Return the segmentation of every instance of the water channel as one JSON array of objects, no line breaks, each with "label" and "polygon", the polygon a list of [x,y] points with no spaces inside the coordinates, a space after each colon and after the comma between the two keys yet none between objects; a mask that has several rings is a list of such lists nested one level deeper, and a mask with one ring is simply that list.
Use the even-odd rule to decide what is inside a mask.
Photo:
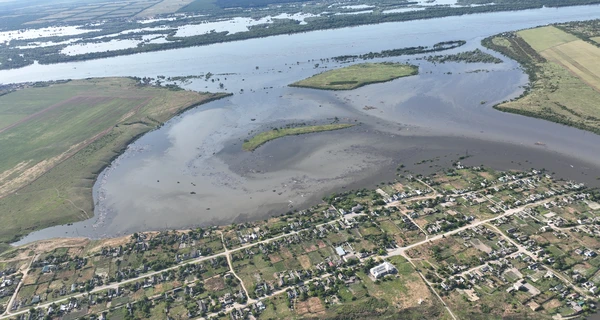
[{"label": "water channel", "polygon": [[[218,83],[222,82],[234,96],[195,108],[169,121],[160,129],[147,134],[131,145],[126,152],[101,174],[94,188],[95,218],[66,226],[57,226],[32,233],[18,243],[63,236],[107,237],[147,230],[185,228],[258,219],[311,205],[328,193],[345,188],[373,187],[378,182],[392,180],[399,163],[416,172],[428,173],[448,166],[460,156],[468,155],[467,164],[481,164],[498,169],[546,168],[565,178],[597,185],[600,174],[600,136],[546,121],[498,112],[492,108],[494,104],[519,95],[528,79],[515,62],[490,51],[505,61],[501,64],[473,64],[451,63],[435,65],[413,56],[374,60],[407,62],[419,65],[420,75],[344,92],[324,91],[287,87],[293,82],[341,64],[320,60],[335,56],[422,45],[428,46],[441,41],[466,40],[467,44],[448,53],[481,48],[480,39],[497,33],[556,22],[597,18],[600,14],[600,5],[483,14],[328,30],[79,62],[49,65],[36,65],[0,72],[0,82],[16,82],[113,76],[181,76],[213,73],[220,81],[191,80],[185,88],[202,91],[219,91]],[[283,138],[269,143],[252,153],[241,151],[241,144],[251,133],[290,123],[323,123],[335,120],[359,124],[347,130]],[[417,164],[430,158],[432,162]]]}]

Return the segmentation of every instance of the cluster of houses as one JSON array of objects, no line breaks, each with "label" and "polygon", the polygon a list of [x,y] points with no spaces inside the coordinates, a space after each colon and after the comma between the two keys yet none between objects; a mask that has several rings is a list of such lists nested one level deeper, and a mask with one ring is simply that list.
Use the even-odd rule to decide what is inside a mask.
[{"label": "cluster of houses", "polygon": [[0,272],[0,299],[8,296],[12,296],[16,288],[16,284],[18,284],[21,278],[15,275],[16,269],[14,268],[8,268]]},{"label": "cluster of houses", "polygon": [[415,190],[400,192],[396,193],[384,198],[384,202],[387,203],[391,203],[395,201],[399,201],[414,197],[426,195],[432,192],[430,189],[413,189]]},{"label": "cluster of houses", "polygon": [[435,222],[426,225],[425,230],[430,234],[435,234],[444,231],[452,230],[463,226],[471,222],[475,219],[473,215],[469,216],[460,214],[462,215],[450,216],[447,218],[437,217]]},{"label": "cluster of houses", "polygon": [[255,318],[263,312],[267,308],[261,300],[256,303],[249,305],[244,308],[235,309],[230,312],[230,320],[242,320]]}]

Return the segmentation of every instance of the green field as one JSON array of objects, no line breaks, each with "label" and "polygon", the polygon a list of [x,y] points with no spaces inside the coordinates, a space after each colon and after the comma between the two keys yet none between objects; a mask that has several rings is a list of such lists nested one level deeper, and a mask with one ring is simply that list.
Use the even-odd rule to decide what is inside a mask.
[{"label": "green field", "polygon": [[41,87],[33,87],[11,93],[0,97],[0,179],[0,242],[6,242],[37,229],[88,218],[93,215],[91,189],[97,175],[128,143],[137,136],[155,128],[182,110],[223,95],[172,90],[147,86],[138,86],[136,80],[125,78],[106,78],[75,81]]},{"label": "green field", "polygon": [[575,36],[565,32],[553,26],[547,26],[538,28],[523,30],[516,33],[521,37],[535,50],[539,52],[543,51],[552,47],[573,41],[580,40]]},{"label": "green field", "polygon": [[351,124],[330,124],[328,125],[322,125],[308,126],[288,128],[280,129],[276,129],[260,133],[256,135],[250,139],[244,142],[242,148],[247,151],[253,151],[265,143],[272,140],[283,137],[292,135],[296,135],[320,132],[326,131],[330,131],[342,129],[355,126]]},{"label": "green field", "polygon": [[498,51],[518,61],[529,75],[531,82],[524,95],[516,99],[499,104],[495,108],[504,111],[540,118],[594,132],[600,134],[600,72],[599,63],[600,57],[600,48],[593,45],[558,27],[548,26],[495,36],[484,40],[483,43],[490,48]]},{"label": "green field", "polygon": [[418,67],[411,65],[395,63],[363,63],[324,72],[303,80],[294,83],[289,86],[331,90],[351,90],[366,85],[376,83],[385,82],[399,78],[418,74]]}]

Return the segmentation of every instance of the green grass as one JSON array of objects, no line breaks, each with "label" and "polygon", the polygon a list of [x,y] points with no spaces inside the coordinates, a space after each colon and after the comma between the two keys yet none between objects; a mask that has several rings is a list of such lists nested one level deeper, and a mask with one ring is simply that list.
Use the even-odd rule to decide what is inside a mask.
[{"label": "green grass", "polygon": [[[182,110],[222,95],[170,90],[163,88],[137,86],[135,80],[126,78],[103,78],[75,81],[38,88],[30,88],[14,92],[0,97],[0,117],[3,121],[0,130],[0,218],[0,241],[5,243],[34,230],[84,219],[93,216],[93,205],[91,189],[98,173],[136,137],[155,128]],[[10,123],[3,119],[7,115],[12,119]]]},{"label": "green grass", "polygon": [[578,40],[576,37],[553,27],[545,27],[521,31],[516,35],[507,37],[503,36],[495,36],[488,42],[484,39],[484,44],[518,61],[530,76],[531,81],[530,86],[521,97],[495,106],[498,110],[544,119],[600,134],[600,118],[599,114],[600,94],[589,85],[564,67],[555,62],[544,59],[536,51],[569,41]]},{"label": "green grass", "polygon": [[244,142],[242,148],[247,151],[253,151],[262,145],[269,141],[283,137],[292,135],[296,135],[320,132],[326,131],[330,131],[342,129],[355,126],[351,124],[329,124],[327,125],[323,125],[307,126],[288,128],[280,129],[276,129],[260,133],[256,135],[250,139]]},{"label": "green grass", "polygon": [[543,27],[519,31],[518,34],[520,36],[534,49],[539,52],[543,51],[549,48],[572,41],[579,40],[576,36],[565,32],[553,26],[546,26],[548,27]]},{"label": "green grass", "polygon": [[418,67],[413,65],[394,63],[363,63],[324,72],[303,80],[294,83],[289,86],[331,90],[351,90],[368,84],[384,82],[399,78],[418,74]]}]

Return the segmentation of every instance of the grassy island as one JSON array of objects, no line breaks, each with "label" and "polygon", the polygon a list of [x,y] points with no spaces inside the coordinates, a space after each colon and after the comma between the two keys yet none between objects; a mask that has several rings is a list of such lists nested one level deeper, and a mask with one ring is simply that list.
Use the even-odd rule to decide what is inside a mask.
[{"label": "grassy island", "polygon": [[600,48],[594,44],[594,38],[600,36],[600,26],[593,22],[575,22],[537,28],[502,34],[485,39],[483,44],[519,62],[529,75],[530,83],[524,94],[517,98],[494,106],[499,110],[539,118],[575,127],[600,134],[600,118],[599,114],[600,96]]},{"label": "grassy island", "polygon": [[37,229],[93,217],[92,187],[99,172],[133,140],[139,136],[158,127],[175,115],[191,107],[227,95],[185,91],[175,87],[169,88],[141,85],[135,78],[97,78],[83,80],[15,85],[12,92],[0,96],[0,179],[0,244],[8,242]]},{"label": "grassy island", "polygon": [[350,90],[370,84],[390,81],[399,78],[418,74],[418,67],[413,65],[394,63],[362,63],[321,73],[301,81],[296,82],[290,85],[294,87],[301,87],[330,90]]},{"label": "grassy island", "polygon": [[305,126],[270,130],[270,131],[263,132],[256,135],[250,139],[245,141],[242,146],[244,150],[249,151],[253,151],[265,143],[272,140],[286,136],[313,133],[326,131],[330,131],[342,129],[354,126],[353,124],[330,124],[324,125]]}]

